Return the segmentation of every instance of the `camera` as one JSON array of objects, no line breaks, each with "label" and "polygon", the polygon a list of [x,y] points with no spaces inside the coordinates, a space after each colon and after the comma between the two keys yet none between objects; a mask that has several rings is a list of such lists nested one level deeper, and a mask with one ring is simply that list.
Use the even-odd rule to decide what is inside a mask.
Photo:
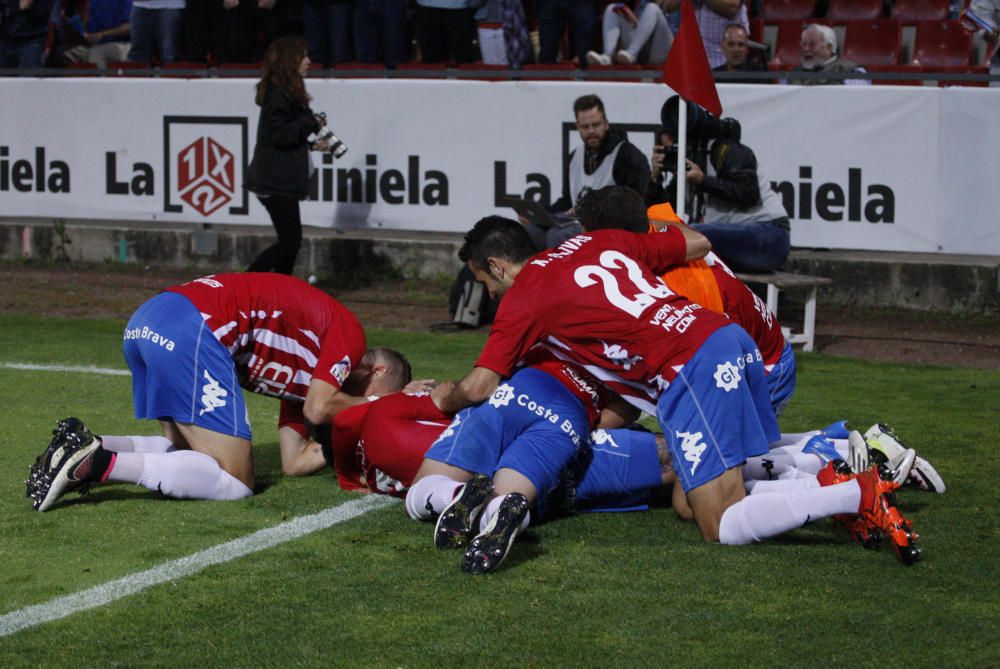
[{"label": "camera", "polygon": [[[338,138],[328,126],[323,124],[314,136],[313,145],[323,141],[328,141],[330,145],[329,152],[336,158],[340,158],[349,150],[344,142]],[[326,118],[326,114],[322,112],[314,114],[325,122]]]},{"label": "camera", "polygon": [[[718,118],[702,107],[687,100],[687,135],[690,142],[695,143],[716,139],[732,142],[739,142],[741,135],[741,124],[734,118]],[[661,123],[663,130],[676,139],[678,133],[679,97],[675,95],[669,98],[663,105],[661,109]]]}]

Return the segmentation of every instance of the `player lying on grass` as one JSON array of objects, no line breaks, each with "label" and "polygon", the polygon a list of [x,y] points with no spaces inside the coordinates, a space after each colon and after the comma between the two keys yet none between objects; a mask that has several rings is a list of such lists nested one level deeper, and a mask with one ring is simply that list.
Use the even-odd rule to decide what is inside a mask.
[{"label": "player lying on grass", "polygon": [[[31,469],[26,489],[35,509],[45,512],[66,491],[108,480],[138,483],[171,497],[222,500],[238,499],[253,494],[254,476],[250,423],[241,388],[302,405],[303,417],[315,425],[326,424],[341,410],[366,401],[365,396],[399,390],[397,377],[386,372],[402,358],[381,350],[366,353],[364,330],[354,315],[332,297],[294,277],[270,273],[213,275],[168,289],[144,303],[130,318],[124,334],[124,355],[132,373],[135,418],[160,420],[165,437],[129,437],[105,440],[104,445],[76,422],[61,424],[49,446]],[[283,466],[300,473],[315,465],[315,453],[282,447]]]},{"label": "player lying on grass", "polygon": [[[793,395],[796,384],[796,369],[793,349],[784,337],[777,317],[759,297],[714,253],[710,252],[703,258],[695,259],[669,269],[660,276],[669,289],[706,309],[724,315],[741,326],[753,339],[762,356],[772,406],[776,418]],[[640,233],[659,233],[668,226],[682,223],[669,204],[661,204],[646,209],[642,198],[631,189],[621,186],[609,186],[587,193],[578,206],[578,216],[584,230],[614,229]],[[944,492],[944,483],[928,461],[918,457],[908,476],[908,482],[924,489]],[[889,457],[899,459],[905,449],[889,443],[895,436],[875,426],[864,436],[877,442],[881,439],[887,443],[883,448],[891,453]],[[802,456],[800,447],[785,453],[769,452],[771,467],[777,461]],[[772,444],[772,448],[789,445],[806,446],[806,439],[783,435],[782,439]],[[850,435],[842,428],[826,436],[845,440]],[[844,440],[839,446],[842,458],[847,459],[848,445]],[[815,458],[805,458],[802,467],[814,464]],[[761,478],[757,472],[750,472],[750,479]],[[855,431],[853,438],[860,440],[862,436]],[[814,447],[824,446],[823,442],[815,441]],[[819,468],[808,472],[815,475]],[[867,452],[859,448],[856,453]]]},{"label": "player lying on grass", "polygon": [[817,518],[840,514],[860,514],[866,526],[892,536],[901,559],[910,564],[920,556],[906,522],[890,494],[900,486],[872,468],[853,479],[816,489],[783,491],[778,480],[772,493],[745,496],[741,469],[748,458],[766,454],[770,443],[779,439],[761,354],[751,338],[737,324],[674,293],[656,276],[673,266],[708,254],[707,240],[684,226],[672,226],[658,235],[642,235],[616,230],[600,230],[576,236],[555,249],[536,254],[529,236],[518,223],[495,216],[480,220],[468,235],[459,255],[494,297],[504,296],[486,344],[474,368],[447,396],[434,395],[442,411],[456,411],[489,398],[531,347],[541,342],[558,356],[581,365],[633,405],[657,417],[669,447],[676,472],[704,540],[743,545],[785,532]]}]

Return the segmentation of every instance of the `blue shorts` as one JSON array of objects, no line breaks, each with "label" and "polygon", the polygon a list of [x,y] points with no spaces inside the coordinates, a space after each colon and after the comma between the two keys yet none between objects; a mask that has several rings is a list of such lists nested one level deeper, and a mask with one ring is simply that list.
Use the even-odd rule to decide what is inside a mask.
[{"label": "blue shorts", "polygon": [[580,460],[584,463],[583,471],[576,476],[574,503],[577,511],[613,511],[644,510],[648,508],[649,490],[662,486],[662,476],[655,434],[643,430],[617,429],[613,430],[593,430],[590,441],[591,447],[581,454]]},{"label": "blue shorts", "polygon": [[126,327],[123,346],[125,359],[132,373],[133,401],[136,418],[165,420],[196,425],[214,432],[251,440],[251,431],[247,409],[232,358],[207,327],[199,311],[187,298],[175,293],[164,292],[148,300],[133,314]]},{"label": "blue shorts", "polygon": [[778,416],[784,407],[791,398],[796,388],[796,366],[793,348],[787,341],[778,361],[767,376],[767,379],[772,406],[775,416]]},{"label": "blue shorts", "polygon": [[589,429],[589,417],[580,400],[549,374],[528,367],[519,371],[500,385],[491,397],[480,405],[462,410],[426,453],[426,458],[446,463],[471,472],[492,475],[499,469],[506,468],[516,471],[530,480],[540,499],[549,493],[559,481],[561,473],[573,459],[582,443],[586,445]]},{"label": "blue shorts", "polygon": [[718,330],[706,340],[661,396],[657,408],[658,419],[671,453],[674,469],[685,493],[713,480],[729,469],[743,464],[747,458],[767,453],[769,444],[780,437],[770,398],[761,355],[751,337],[737,325],[731,324]]}]

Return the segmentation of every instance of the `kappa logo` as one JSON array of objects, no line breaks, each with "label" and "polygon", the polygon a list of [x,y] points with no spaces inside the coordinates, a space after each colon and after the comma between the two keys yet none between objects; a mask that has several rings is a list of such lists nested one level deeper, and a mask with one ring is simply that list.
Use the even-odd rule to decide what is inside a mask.
[{"label": "kappa logo", "polygon": [[615,441],[610,432],[603,429],[594,429],[591,434],[591,441],[592,445],[601,446],[610,446],[617,449],[620,448],[619,444]]},{"label": "kappa logo", "polygon": [[202,394],[201,401],[203,408],[200,410],[199,415],[212,412],[216,409],[225,407],[227,403],[225,398],[228,397],[228,391],[221,387],[217,381],[205,370],[204,375],[206,382],[202,388]]},{"label": "kappa logo", "polygon": [[336,379],[339,385],[342,387],[352,370],[351,362],[348,356],[345,355],[341,360],[333,365],[330,370],[331,376]]},{"label": "kappa logo", "polygon": [[717,387],[722,389],[727,393],[738,388],[740,382],[742,378],[738,367],[728,360],[727,362],[718,364],[714,376]]},{"label": "kappa logo", "polygon": [[682,440],[680,447],[684,455],[686,461],[691,463],[690,473],[693,477],[696,470],[701,461],[701,457],[707,446],[702,440],[704,435],[699,431],[694,433],[686,432],[676,432],[676,436]]},{"label": "kappa logo", "polygon": [[604,349],[603,353],[606,358],[618,365],[622,366],[624,370],[628,371],[634,365],[643,359],[641,355],[630,356],[628,351],[617,344],[610,344],[602,342]]},{"label": "kappa logo", "polygon": [[462,413],[458,413],[454,417],[452,421],[444,431],[439,436],[435,441],[434,445],[454,435],[456,430],[460,426],[462,419]]},{"label": "kappa logo", "polygon": [[514,387],[506,383],[500,385],[488,401],[491,407],[498,408],[508,406],[515,395],[514,392]]}]

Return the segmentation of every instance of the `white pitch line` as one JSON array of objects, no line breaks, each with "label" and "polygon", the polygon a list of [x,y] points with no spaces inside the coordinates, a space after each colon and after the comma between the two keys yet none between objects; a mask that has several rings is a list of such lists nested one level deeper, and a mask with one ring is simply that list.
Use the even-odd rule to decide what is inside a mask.
[{"label": "white pitch line", "polygon": [[28,363],[22,363],[0,362],[0,368],[35,371],[76,372],[103,375],[126,376],[130,376],[130,371],[126,369],[105,368],[93,366],[77,366],[55,365],[48,365]]},{"label": "white pitch line", "polygon": [[207,567],[236,559],[301,537],[397,502],[396,498],[372,494],[311,515],[300,517],[228,542],[95,587],[11,612],[0,616],[0,637],[7,636],[27,628],[66,617],[75,613],[104,605],[154,586],[197,573]]}]

